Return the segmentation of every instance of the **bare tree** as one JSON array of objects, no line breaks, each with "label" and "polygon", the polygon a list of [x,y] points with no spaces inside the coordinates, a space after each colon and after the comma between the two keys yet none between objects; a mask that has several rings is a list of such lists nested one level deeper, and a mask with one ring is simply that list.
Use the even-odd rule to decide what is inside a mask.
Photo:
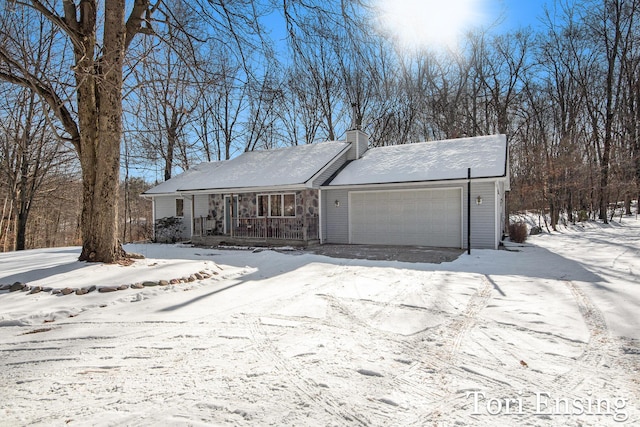
[{"label": "bare tree", "polygon": [[[86,0],[76,4],[72,1],[65,1],[59,5],[32,0],[28,2],[13,2],[3,5],[0,52],[0,79],[31,89],[47,103],[64,128],[65,138],[71,142],[77,151],[82,169],[83,189],[82,234],[84,240],[80,260],[114,262],[125,255],[117,236],[117,195],[119,183],[120,153],[120,142],[122,131],[122,101],[123,63],[126,50],[138,33],[151,31],[150,22],[152,8],[148,0],[136,0],[130,9],[130,16],[125,18],[126,0],[113,0],[105,3],[101,9],[97,0]],[[70,99],[53,82],[60,81],[59,70],[40,69],[31,54],[38,40],[31,37],[33,30],[29,20],[44,16],[52,28],[60,34],[58,45],[53,47],[55,54],[65,57],[66,46],[72,46],[73,54],[69,68],[73,73],[75,99]],[[13,13],[6,12],[9,7],[18,9]],[[22,49],[28,43],[30,48]]]},{"label": "bare tree", "polygon": [[60,141],[51,133],[47,124],[46,112],[41,111],[43,106],[31,91],[21,90],[13,97],[3,100],[11,103],[11,108],[6,108],[13,114],[0,122],[0,149],[2,153],[0,160],[0,175],[6,179],[9,198],[15,220],[15,250],[24,250],[26,246],[27,224],[34,199],[52,170],[55,170],[70,159]]}]

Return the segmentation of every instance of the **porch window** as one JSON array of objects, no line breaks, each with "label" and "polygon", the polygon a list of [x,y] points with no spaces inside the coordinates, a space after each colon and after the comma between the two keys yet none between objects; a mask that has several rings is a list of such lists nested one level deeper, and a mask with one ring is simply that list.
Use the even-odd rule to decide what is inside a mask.
[{"label": "porch window", "polygon": [[178,198],[180,199],[176,199],[176,217],[183,217],[184,215],[184,199]]},{"label": "porch window", "polygon": [[295,196],[295,194],[284,194],[283,197],[283,216],[288,217],[295,217],[296,213]]},{"label": "porch window", "polygon": [[257,217],[295,217],[296,212],[296,208],[295,204],[296,198],[294,193],[289,193],[285,194],[257,195]]}]

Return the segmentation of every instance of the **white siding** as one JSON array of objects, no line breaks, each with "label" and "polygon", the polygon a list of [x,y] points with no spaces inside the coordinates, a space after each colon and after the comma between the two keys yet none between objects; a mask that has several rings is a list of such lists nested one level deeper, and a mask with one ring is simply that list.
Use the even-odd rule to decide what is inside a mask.
[{"label": "white siding", "polygon": [[155,202],[155,218],[158,219],[174,216],[176,215],[176,203],[175,205],[176,196],[160,196],[154,198]]},{"label": "white siding", "polygon": [[[154,199],[154,205],[155,209],[154,216],[155,220],[169,217],[176,216],[176,199],[183,198],[180,196],[156,196]],[[186,238],[190,238],[191,234],[190,219],[191,221],[191,202],[190,198],[184,198],[183,211],[183,223],[181,237]]]},{"label": "white siding", "polygon": [[[471,187],[471,247],[481,249],[497,249],[496,234],[496,199],[495,182],[472,182]],[[467,185],[465,184],[463,188],[463,201],[464,247],[467,248]],[[478,205],[477,200],[478,195],[482,197],[482,204]]]},{"label": "white siding", "polygon": [[[331,190],[323,191],[322,195],[323,199],[323,204],[326,208],[324,211],[325,222],[323,225],[323,231],[325,235],[325,239],[326,243],[349,243],[349,223],[348,190],[335,189],[337,190]],[[339,206],[335,205],[338,200]]]}]

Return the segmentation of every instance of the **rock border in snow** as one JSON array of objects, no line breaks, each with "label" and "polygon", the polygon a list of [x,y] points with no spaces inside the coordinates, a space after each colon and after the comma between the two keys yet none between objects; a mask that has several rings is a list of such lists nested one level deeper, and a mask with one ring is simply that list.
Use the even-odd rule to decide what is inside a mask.
[{"label": "rock border in snow", "polygon": [[[63,288],[56,288],[39,286],[30,286],[26,283],[22,282],[15,282],[12,284],[0,284],[0,292],[5,293],[23,292],[28,295],[40,293],[48,293],[52,295],[64,296],[73,294],[78,295],[84,295],[96,291],[100,293],[106,293],[119,291],[129,289],[143,289],[146,287],[153,287],[157,286],[164,287],[176,285],[209,279],[220,274],[215,271],[202,270],[191,275],[180,278],[174,278],[169,280],[163,279],[155,281],[147,281],[130,284],[124,284],[116,286],[99,286],[93,285],[80,288],[65,287]],[[218,268],[222,269],[219,265]]]}]

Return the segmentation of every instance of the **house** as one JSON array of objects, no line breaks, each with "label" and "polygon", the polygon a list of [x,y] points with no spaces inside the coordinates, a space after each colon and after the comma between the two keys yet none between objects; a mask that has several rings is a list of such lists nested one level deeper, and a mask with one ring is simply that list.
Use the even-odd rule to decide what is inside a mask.
[{"label": "house", "polygon": [[373,148],[368,148],[368,136],[360,130],[350,130],[345,141],[327,142],[262,151],[246,152],[230,160],[201,164],[145,192],[142,196],[152,198],[154,221],[168,216],[182,218],[181,237],[200,244],[239,243],[257,245],[333,243],[407,245],[466,248],[469,235],[472,248],[497,248],[505,230],[505,195],[509,188],[508,148],[506,135],[483,136]]}]

